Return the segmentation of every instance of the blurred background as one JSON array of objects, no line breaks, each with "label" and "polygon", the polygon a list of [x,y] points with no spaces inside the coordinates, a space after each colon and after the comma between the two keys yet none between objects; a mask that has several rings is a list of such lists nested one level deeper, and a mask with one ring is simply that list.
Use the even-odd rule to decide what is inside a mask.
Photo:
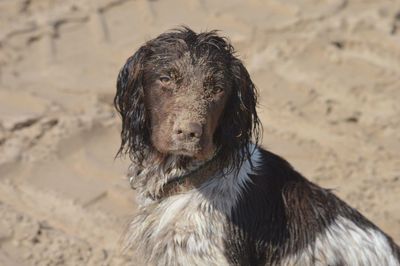
[{"label": "blurred background", "polygon": [[120,121],[112,106],[117,74],[126,59],[144,42],[167,30],[184,24],[198,31],[217,29],[231,40],[250,73],[260,93],[259,111],[264,127],[263,146],[286,158],[301,172],[314,182],[331,189],[400,242],[400,0],[252,0],[246,1],[186,0],[0,0],[0,265],[124,265],[137,260],[118,254],[118,241],[125,226],[136,209],[134,192],[130,189],[125,175],[129,162],[125,159],[114,159],[119,143]]}]

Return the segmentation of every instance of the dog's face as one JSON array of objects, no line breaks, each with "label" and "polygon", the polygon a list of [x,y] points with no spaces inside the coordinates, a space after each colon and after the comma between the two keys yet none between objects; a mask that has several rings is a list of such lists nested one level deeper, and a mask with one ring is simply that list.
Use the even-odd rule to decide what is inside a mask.
[{"label": "dog's face", "polygon": [[227,65],[219,63],[222,59],[220,53],[212,54],[204,53],[196,54],[195,51],[190,51],[188,45],[180,45],[179,43],[156,51],[144,62],[144,80],[143,84],[145,104],[151,127],[151,143],[160,153],[167,154],[183,155],[200,159],[208,159],[213,155],[216,148],[214,141],[214,135],[220,118],[230,94],[232,85],[229,78],[230,72]]},{"label": "dog's face", "polygon": [[119,74],[117,85],[117,94],[115,98],[115,104],[122,117],[123,126],[121,134],[122,138],[121,151],[125,150],[137,157],[143,155],[142,150],[151,150],[166,155],[174,154],[201,160],[209,159],[217,149],[231,152],[225,153],[228,158],[229,154],[241,149],[249,142],[253,131],[258,125],[258,119],[255,111],[256,97],[254,86],[241,62],[233,54],[233,48],[223,39],[214,32],[196,34],[188,28],[163,34],[145,44],[129,59]]}]

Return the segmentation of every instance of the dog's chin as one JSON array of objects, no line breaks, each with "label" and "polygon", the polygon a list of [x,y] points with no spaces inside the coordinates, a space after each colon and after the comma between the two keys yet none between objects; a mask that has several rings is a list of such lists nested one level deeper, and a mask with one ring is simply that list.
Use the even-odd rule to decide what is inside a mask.
[{"label": "dog's chin", "polygon": [[164,157],[167,156],[176,156],[184,158],[185,160],[202,161],[206,161],[211,159],[215,156],[216,146],[210,141],[203,144],[197,143],[187,143],[159,142],[153,141],[153,147],[158,153]]},{"label": "dog's chin", "polygon": [[212,159],[216,150],[215,147],[209,147],[205,148],[197,147],[172,147],[169,149],[158,149],[159,152],[163,154],[167,154],[176,156],[180,156],[196,161],[206,161]]},{"label": "dog's chin", "polygon": [[199,161],[205,161],[210,159],[213,157],[215,149],[208,150],[200,149],[177,149],[169,151],[170,154],[187,157],[188,158]]}]

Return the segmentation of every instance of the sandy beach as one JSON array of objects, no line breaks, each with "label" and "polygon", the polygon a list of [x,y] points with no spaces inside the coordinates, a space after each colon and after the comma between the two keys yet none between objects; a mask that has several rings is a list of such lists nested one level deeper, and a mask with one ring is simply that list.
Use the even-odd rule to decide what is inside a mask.
[{"label": "sandy beach", "polygon": [[148,1],[141,0],[2,0],[0,7],[0,265],[11,266],[48,265],[141,265],[140,260],[120,252],[119,241],[126,225],[136,211],[135,194],[125,177],[129,159],[114,158],[119,146],[120,120],[113,107],[116,77],[126,58],[134,53],[142,43],[169,29],[185,24],[197,31],[216,29],[230,39],[251,75],[260,93],[259,112],[264,129],[263,146],[284,157],[313,182],[330,189],[380,227],[400,243],[400,0],[395,0],[309,0],[293,1],[268,0],[230,1],[193,0]]}]

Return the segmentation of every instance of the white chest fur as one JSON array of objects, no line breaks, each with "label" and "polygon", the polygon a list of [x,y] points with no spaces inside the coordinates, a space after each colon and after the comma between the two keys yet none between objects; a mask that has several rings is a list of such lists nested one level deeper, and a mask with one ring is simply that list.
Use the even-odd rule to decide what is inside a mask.
[{"label": "white chest fur", "polygon": [[[169,197],[159,202],[151,202],[141,207],[138,213],[130,225],[128,235],[128,245],[134,247],[141,256],[145,256],[149,264],[154,265],[229,265],[224,255],[224,245],[223,240],[224,226],[229,218],[230,212],[235,205],[240,194],[250,180],[248,176],[251,171],[250,163],[245,160],[238,174],[232,174],[222,177],[211,178],[197,189]],[[256,149],[252,156],[253,166],[257,161],[259,153]]]},{"label": "white chest fur", "polygon": [[151,204],[142,209],[131,224],[131,243],[135,245],[139,252],[146,256],[149,263],[156,265],[228,265],[223,255],[223,244],[222,240],[223,226],[226,220],[227,214],[217,209],[211,204],[198,192],[187,192],[189,193],[173,196],[167,199],[158,204]]}]

